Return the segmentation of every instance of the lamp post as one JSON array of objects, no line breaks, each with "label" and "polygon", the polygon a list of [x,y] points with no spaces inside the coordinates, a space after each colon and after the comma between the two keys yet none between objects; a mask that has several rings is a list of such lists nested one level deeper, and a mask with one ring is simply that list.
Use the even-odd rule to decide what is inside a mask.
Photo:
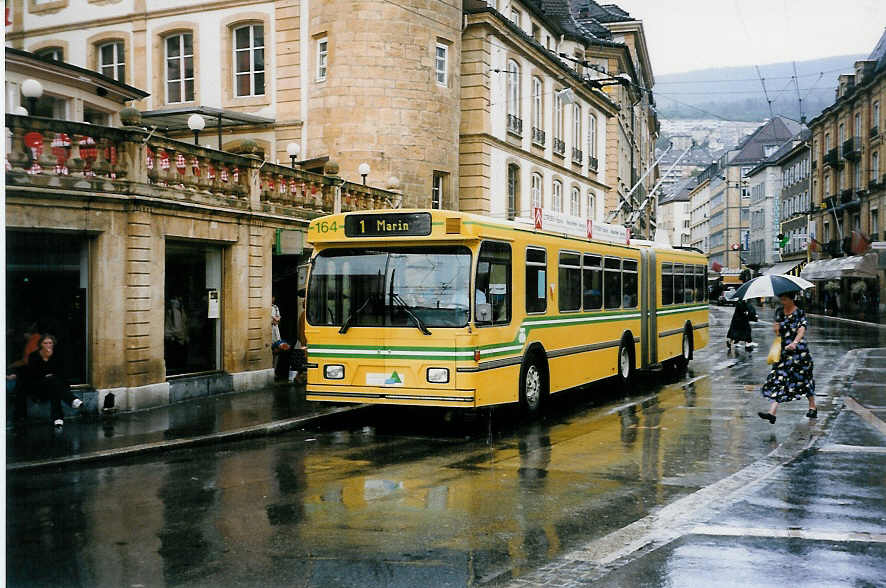
[{"label": "lamp post", "polygon": [[200,115],[195,113],[191,115],[188,119],[188,127],[193,131],[194,135],[194,144],[199,146],[199,132],[205,128],[205,119]]},{"label": "lamp post", "polygon": [[291,168],[295,170],[296,164],[296,160],[298,156],[300,151],[300,147],[299,143],[295,142],[289,142],[286,147],[287,154],[289,155],[291,162]]},{"label": "lamp post", "polygon": [[21,93],[28,101],[28,108],[30,115],[35,116],[37,101],[43,94],[43,89],[42,84],[38,81],[30,78],[23,81],[21,85]]},{"label": "lamp post", "polygon": [[362,182],[365,187],[366,184],[366,178],[369,174],[371,170],[369,164],[362,162],[358,167],[358,172],[362,178]]}]

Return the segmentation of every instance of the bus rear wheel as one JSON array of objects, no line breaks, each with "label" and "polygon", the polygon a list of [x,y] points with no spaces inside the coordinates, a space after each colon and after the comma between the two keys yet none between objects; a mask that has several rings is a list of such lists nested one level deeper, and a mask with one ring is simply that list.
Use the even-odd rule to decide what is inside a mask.
[{"label": "bus rear wheel", "polygon": [[692,342],[691,337],[688,331],[684,331],[682,338],[681,349],[681,354],[676,358],[675,363],[677,369],[681,371],[686,369],[692,356]]},{"label": "bus rear wheel", "polygon": [[622,342],[619,348],[618,359],[618,374],[620,383],[623,388],[627,389],[631,382],[634,374],[633,356],[631,346],[625,341]]},{"label": "bus rear wheel", "polygon": [[521,373],[520,386],[520,401],[521,409],[527,414],[535,414],[540,411],[546,392],[545,374],[538,361],[534,359],[530,359],[527,363],[524,363]]}]

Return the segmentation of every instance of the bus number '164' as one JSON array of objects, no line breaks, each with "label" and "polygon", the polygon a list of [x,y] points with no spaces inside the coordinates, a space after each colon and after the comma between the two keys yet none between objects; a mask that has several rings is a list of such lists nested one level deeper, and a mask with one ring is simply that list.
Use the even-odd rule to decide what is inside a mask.
[{"label": "bus number '164'", "polygon": [[336,221],[333,221],[330,223],[326,221],[319,221],[316,226],[319,233],[335,232],[339,229]]}]

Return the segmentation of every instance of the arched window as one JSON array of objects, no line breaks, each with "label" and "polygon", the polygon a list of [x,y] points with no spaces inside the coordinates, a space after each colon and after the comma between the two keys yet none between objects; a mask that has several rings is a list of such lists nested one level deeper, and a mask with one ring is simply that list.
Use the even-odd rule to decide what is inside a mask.
[{"label": "arched window", "polygon": [[537,77],[533,77],[532,84],[533,84],[532,93],[532,128],[542,130],[543,126],[543,84],[541,79]]},{"label": "arched window", "polygon": [[234,80],[235,96],[240,97],[265,95],[265,57],[264,26],[260,24],[251,24],[236,28],[233,32],[233,46]]},{"label": "arched window", "polygon": [[582,143],[581,137],[582,127],[582,123],[581,108],[579,104],[573,104],[573,149],[580,151]]},{"label": "arched window", "polygon": [[596,200],[595,196],[593,192],[588,192],[587,197],[587,202],[586,217],[592,220],[596,220]]},{"label": "arched window", "polygon": [[97,47],[98,57],[98,71],[102,74],[118,81],[125,82],[125,64],[124,45],[122,41],[114,41],[102,44]]},{"label": "arched window", "polygon": [[554,180],[553,184],[552,201],[552,206],[554,211],[559,213],[563,212],[562,193],[562,183],[558,180]]},{"label": "arched window", "polygon": [[597,121],[596,117],[593,113],[589,113],[588,118],[587,153],[589,157],[596,158],[597,156]]},{"label": "arched window", "polygon": [[189,32],[172,35],[165,39],[165,65],[166,103],[176,103],[194,101],[194,95],[193,34]]},{"label": "arched window", "polygon": [[581,215],[580,196],[580,191],[577,187],[573,187],[571,191],[570,208],[570,214],[577,217]]},{"label": "arched window", "polygon": [[561,98],[559,92],[555,92],[554,97],[554,130],[553,128],[554,139],[562,141],[563,137],[563,103]]},{"label": "arched window", "polygon": [[535,208],[543,208],[542,176],[538,173],[533,173],[531,179],[531,196],[530,194],[531,202],[530,202],[532,209],[529,213],[533,213]]},{"label": "arched window", "polygon": [[513,60],[508,60],[507,88],[507,113],[516,117],[520,117],[520,82],[520,73],[518,64]]},{"label": "arched window", "polygon": [[510,220],[516,216],[519,199],[519,167],[515,164],[509,164],[507,170],[507,184],[508,205],[507,218]]},{"label": "arched window", "polygon": [[64,61],[64,52],[62,47],[46,47],[33,52],[36,56],[41,58],[59,61]]}]

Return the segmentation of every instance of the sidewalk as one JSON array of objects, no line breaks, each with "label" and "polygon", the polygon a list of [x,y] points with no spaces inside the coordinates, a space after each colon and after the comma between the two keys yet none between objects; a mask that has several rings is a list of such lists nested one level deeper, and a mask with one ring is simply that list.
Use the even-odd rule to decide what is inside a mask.
[{"label": "sidewalk", "polygon": [[31,422],[17,429],[6,428],[6,471],[30,470],[108,460],[190,446],[271,435],[306,427],[323,419],[334,418],[364,409],[367,405],[344,405],[304,401],[304,384],[277,384],[250,392],[218,395],[141,411],[121,413],[108,417],[85,415],[77,419],[66,419],[64,428],[56,429],[48,422]]},{"label": "sidewalk", "polygon": [[588,544],[527,575],[511,581],[511,586],[732,586],[881,586],[886,574],[886,356],[886,348],[854,349],[847,354],[848,369],[829,392],[835,401],[835,410],[825,417],[820,412],[821,428],[798,426],[794,433],[768,456],[721,481],[692,494],[627,527]]}]

